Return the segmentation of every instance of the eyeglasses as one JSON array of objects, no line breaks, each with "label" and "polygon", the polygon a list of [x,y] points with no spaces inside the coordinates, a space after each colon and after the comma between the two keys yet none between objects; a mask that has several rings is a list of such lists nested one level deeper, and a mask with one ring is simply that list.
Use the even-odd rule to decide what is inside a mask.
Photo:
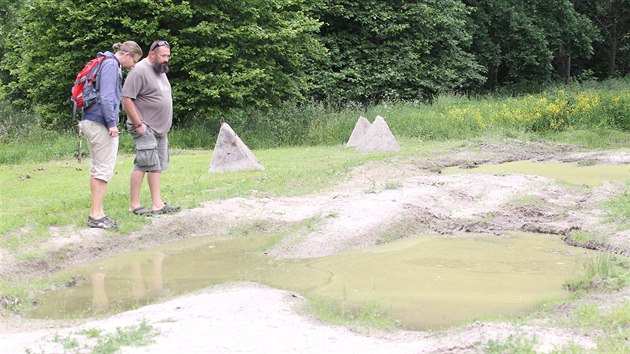
[{"label": "eyeglasses", "polygon": [[135,56],[128,52],[127,53],[132,60],[134,64],[134,65],[138,63],[139,59],[137,60],[136,61]]},{"label": "eyeglasses", "polygon": [[161,40],[160,40],[153,42],[153,43],[150,48],[150,51],[153,51],[160,47],[164,46],[170,49],[170,45],[167,41]]}]

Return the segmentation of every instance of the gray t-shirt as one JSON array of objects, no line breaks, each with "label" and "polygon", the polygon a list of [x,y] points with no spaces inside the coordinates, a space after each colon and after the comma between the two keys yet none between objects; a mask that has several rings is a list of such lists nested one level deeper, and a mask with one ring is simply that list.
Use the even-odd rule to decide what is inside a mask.
[{"label": "gray t-shirt", "polygon": [[[152,67],[147,58],[145,58],[136,64],[129,73],[124,83],[122,91],[122,96],[133,99],[141,119],[149,127],[159,136],[165,136],[169,131],[172,125],[172,99],[171,86],[165,73],[157,74]],[[127,123],[128,127],[133,126],[128,118]]]}]

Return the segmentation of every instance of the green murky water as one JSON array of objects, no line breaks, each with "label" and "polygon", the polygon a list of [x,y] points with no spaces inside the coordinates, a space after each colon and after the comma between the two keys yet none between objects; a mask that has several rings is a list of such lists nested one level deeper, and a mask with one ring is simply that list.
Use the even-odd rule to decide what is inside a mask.
[{"label": "green murky water", "polygon": [[517,233],[502,237],[466,234],[449,237],[420,236],[337,256],[295,261],[280,261],[260,255],[260,250],[269,245],[266,237],[252,237],[228,240],[200,240],[179,242],[153,250],[109,259],[58,274],[58,276],[76,275],[88,279],[80,285],[41,296],[31,316],[38,318],[62,318],[86,316],[98,313],[115,313],[150,303],[162,297],[183,294],[215,284],[240,280],[255,281],[275,287],[295,291],[307,297],[326,300],[348,309],[376,304],[409,329],[427,329],[444,327],[481,317],[520,314],[539,301],[562,297],[567,294],[561,285],[579,269],[579,259],[591,255],[588,251],[567,246],[556,236]]},{"label": "green murky water", "polygon": [[510,163],[482,165],[472,169],[462,169],[458,167],[445,168],[442,172],[446,174],[461,173],[483,173],[498,174],[513,173],[530,174],[549,177],[572,184],[593,187],[601,185],[603,181],[615,182],[627,180],[630,176],[630,166],[625,164],[619,165],[601,165],[583,166],[576,164],[549,162],[515,161]]}]

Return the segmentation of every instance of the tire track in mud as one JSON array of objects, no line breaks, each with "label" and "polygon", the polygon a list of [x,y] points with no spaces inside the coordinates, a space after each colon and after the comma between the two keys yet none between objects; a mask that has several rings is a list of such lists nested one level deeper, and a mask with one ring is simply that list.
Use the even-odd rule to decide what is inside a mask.
[{"label": "tire track in mud", "polygon": [[630,249],[611,245],[600,242],[594,240],[590,240],[583,242],[579,242],[573,239],[569,236],[565,236],[561,238],[565,243],[571,246],[583,248],[591,250],[599,251],[627,257],[630,257]]}]

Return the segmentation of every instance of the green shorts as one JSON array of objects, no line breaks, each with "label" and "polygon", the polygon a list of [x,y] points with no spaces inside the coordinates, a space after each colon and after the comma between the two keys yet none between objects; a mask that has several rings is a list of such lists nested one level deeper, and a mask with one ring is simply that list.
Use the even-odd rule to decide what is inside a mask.
[{"label": "green shorts", "polygon": [[145,134],[142,135],[138,134],[134,131],[130,131],[133,138],[134,144],[136,149],[136,153],[133,170],[148,172],[160,172],[166,170],[168,167],[169,162],[168,139],[165,135],[164,137],[159,137],[154,134],[150,127],[146,126]]}]

